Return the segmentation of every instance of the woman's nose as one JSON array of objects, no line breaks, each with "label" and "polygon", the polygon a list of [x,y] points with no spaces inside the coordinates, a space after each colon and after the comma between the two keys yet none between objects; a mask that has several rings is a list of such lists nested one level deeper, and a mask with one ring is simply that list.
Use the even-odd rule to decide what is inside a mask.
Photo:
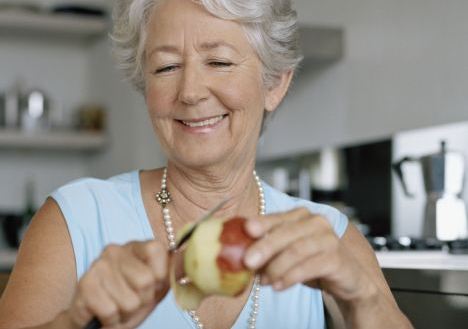
[{"label": "woman's nose", "polygon": [[195,105],[202,101],[207,99],[209,91],[205,84],[205,80],[202,74],[198,68],[188,65],[184,67],[183,73],[181,79],[178,99],[183,103],[190,105]]}]

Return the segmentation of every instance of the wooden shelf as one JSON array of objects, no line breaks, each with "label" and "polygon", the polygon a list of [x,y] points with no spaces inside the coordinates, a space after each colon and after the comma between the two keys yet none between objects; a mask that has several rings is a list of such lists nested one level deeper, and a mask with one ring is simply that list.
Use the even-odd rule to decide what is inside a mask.
[{"label": "wooden shelf", "polygon": [[69,131],[65,132],[61,131],[57,131],[34,133],[27,133],[15,130],[0,130],[0,149],[21,150],[46,150],[69,151],[82,151],[86,152],[102,150],[108,143],[108,139],[106,135],[102,133],[77,132]]},{"label": "wooden shelf", "polygon": [[107,18],[82,16],[67,14],[58,14],[38,13],[9,9],[11,10],[0,10],[0,34],[9,36],[14,35],[51,37],[63,38],[77,40],[89,40],[104,35],[108,30],[108,22]]}]

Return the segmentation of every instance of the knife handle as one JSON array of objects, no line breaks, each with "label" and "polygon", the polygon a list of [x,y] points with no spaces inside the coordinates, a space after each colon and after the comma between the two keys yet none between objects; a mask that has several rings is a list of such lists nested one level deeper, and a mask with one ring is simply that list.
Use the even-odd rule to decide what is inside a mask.
[{"label": "knife handle", "polygon": [[85,328],[83,329],[100,329],[102,326],[101,322],[95,317],[90,321],[89,321]]}]

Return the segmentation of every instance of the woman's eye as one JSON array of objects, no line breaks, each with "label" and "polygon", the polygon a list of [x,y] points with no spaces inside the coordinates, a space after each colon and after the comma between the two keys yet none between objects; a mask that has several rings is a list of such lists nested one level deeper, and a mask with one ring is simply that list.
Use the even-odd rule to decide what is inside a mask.
[{"label": "woman's eye", "polygon": [[211,64],[209,65],[216,67],[229,67],[233,65],[233,63],[228,62],[216,61],[212,61],[208,63]]},{"label": "woman's eye", "polygon": [[178,67],[175,65],[168,65],[170,66],[166,66],[158,69],[154,72],[155,74],[164,73],[170,72],[175,70]]}]

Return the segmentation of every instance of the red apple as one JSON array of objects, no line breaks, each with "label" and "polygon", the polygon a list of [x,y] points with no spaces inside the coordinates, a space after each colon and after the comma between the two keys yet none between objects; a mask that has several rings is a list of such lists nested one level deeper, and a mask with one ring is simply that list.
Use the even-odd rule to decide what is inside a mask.
[{"label": "red apple", "polygon": [[[178,304],[185,309],[195,309],[205,296],[214,295],[236,296],[243,292],[248,285],[253,275],[251,271],[245,267],[243,260],[246,250],[254,240],[244,230],[245,217],[234,217],[227,219],[210,218],[199,225],[187,242],[186,248],[183,252],[183,270],[178,270],[178,275],[174,274],[177,267],[173,266],[171,282]],[[179,280],[183,275],[187,279],[185,284],[180,284]]]}]

